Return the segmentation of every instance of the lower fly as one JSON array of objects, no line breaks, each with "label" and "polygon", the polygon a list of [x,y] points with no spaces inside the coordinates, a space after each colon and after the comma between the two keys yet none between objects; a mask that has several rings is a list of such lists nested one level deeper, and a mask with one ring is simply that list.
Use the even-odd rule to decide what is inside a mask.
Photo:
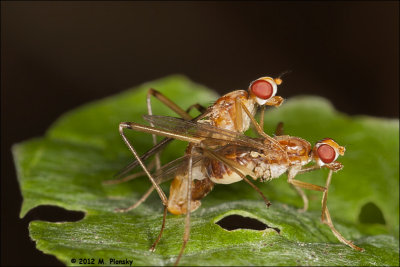
[{"label": "lower fly", "polygon": [[[265,204],[269,206],[270,202],[251,180],[268,181],[279,177],[284,173],[288,174],[288,183],[292,185],[301,196],[304,204],[303,211],[307,210],[308,200],[303,190],[305,189],[322,192],[322,208],[321,221],[328,226],[339,241],[359,251],[364,250],[342,236],[334,226],[327,205],[327,195],[333,172],[341,170],[343,165],[335,160],[341,155],[344,155],[345,149],[332,139],[324,139],[320,141],[312,148],[309,142],[301,138],[285,135],[278,135],[273,138],[266,135],[250,113],[246,112],[261,138],[251,138],[237,132],[221,129],[206,123],[198,123],[177,118],[147,115],[143,117],[153,126],[146,126],[131,122],[120,123],[119,130],[124,141],[139,163],[152,183],[152,187],[148,191],[135,205],[118,211],[127,211],[136,207],[145,200],[152,190],[156,190],[162,201],[164,208],[161,230],[150,250],[154,251],[162,235],[165,225],[167,212],[174,214],[185,214],[185,227],[182,247],[174,265],[179,263],[184,251],[190,235],[190,213],[201,207],[201,201],[213,188],[214,184],[229,184],[243,180],[258,192],[264,200]],[[165,165],[152,174],[145,165],[131,143],[124,134],[124,128],[189,142],[185,156]],[[325,186],[320,186],[295,179],[299,174],[316,170],[327,167],[329,171]],[[165,194],[159,184],[173,178],[170,188],[169,198]],[[312,166],[306,167],[310,162],[314,162]]]}]

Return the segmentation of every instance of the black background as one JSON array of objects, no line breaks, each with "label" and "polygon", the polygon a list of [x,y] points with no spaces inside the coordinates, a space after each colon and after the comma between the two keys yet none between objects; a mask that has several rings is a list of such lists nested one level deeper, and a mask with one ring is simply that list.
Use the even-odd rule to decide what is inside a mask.
[{"label": "black background", "polygon": [[351,114],[365,114],[382,117],[398,117],[399,84],[398,80],[399,6],[397,1],[337,2],[154,2],[1,2],[1,202],[1,265],[38,265],[61,264],[52,256],[47,256],[36,250],[28,235],[27,227],[29,220],[43,218],[61,221],[65,214],[57,209],[31,212],[23,219],[18,219],[22,198],[18,186],[10,150],[12,144],[43,134],[52,122],[64,112],[87,102],[117,93],[129,87],[170,74],[180,73],[223,94],[234,89],[246,89],[249,82],[261,76],[275,76],[286,70],[293,70],[284,79],[284,83],[279,89],[279,95],[286,98],[301,94],[321,95],[331,100],[338,110]]}]

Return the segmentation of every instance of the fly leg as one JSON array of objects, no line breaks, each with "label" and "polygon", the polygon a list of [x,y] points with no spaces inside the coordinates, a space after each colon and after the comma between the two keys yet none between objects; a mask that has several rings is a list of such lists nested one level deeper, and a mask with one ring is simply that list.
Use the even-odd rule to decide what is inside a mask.
[{"label": "fly leg", "polygon": [[[191,120],[192,118],[188,113],[178,106],[178,105],[168,98],[163,94],[154,89],[150,88],[148,91],[146,101],[147,105],[148,115],[153,115],[151,101],[151,96],[153,96],[159,100],[169,108],[179,115],[181,117],[186,120]],[[160,153],[159,151],[155,153],[155,158],[157,169],[159,169],[161,165],[160,160]],[[152,134],[153,142],[154,147],[157,143],[157,139],[155,134]],[[153,123],[150,122],[150,126],[154,127]]]},{"label": "fly leg", "polygon": [[[303,201],[303,208],[298,210],[300,212],[304,212],[308,210],[309,202],[307,196],[303,190],[299,187],[292,184],[290,184],[293,189],[295,189],[298,194],[299,194]],[[283,122],[279,122],[276,127],[275,134],[275,136],[280,136],[284,135],[284,131]],[[297,171],[297,175],[299,173],[313,170],[315,168],[307,168],[309,169],[304,169]]]},{"label": "fly leg", "polygon": [[357,246],[351,241],[344,238],[335,228],[333,224],[327,207],[326,207],[325,211],[325,215],[326,219],[322,222],[327,225],[328,225],[332,232],[337,238],[338,240],[344,244],[345,244],[358,251],[362,252],[365,250],[362,248]]},{"label": "fly leg", "polygon": [[[151,96],[154,96],[172,110],[176,112],[179,115],[184,117],[181,118],[192,120],[198,120],[202,118],[207,115],[207,109],[198,103],[192,105],[185,111],[178,106],[171,100],[169,99],[161,93],[153,89],[149,89],[146,100],[148,113],[149,115],[153,115],[152,114]],[[161,149],[167,145],[173,139],[169,138],[164,138],[161,142],[157,143],[155,134],[152,134],[153,142],[153,148],[152,148],[141,156],[141,160],[144,161],[148,159],[151,155],[155,154],[155,164],[153,160],[149,165],[147,169],[154,169],[154,164],[157,165],[157,169],[159,169],[160,165],[159,153]],[[123,177],[119,179],[113,179],[104,181],[103,184],[109,185],[122,183],[145,175],[145,172],[136,173],[132,175],[123,176],[139,164],[137,160],[132,162],[117,174],[114,176],[119,177]],[[202,114],[197,117],[193,119],[189,114],[192,109],[196,109]]]},{"label": "fly leg", "polygon": [[[328,190],[332,176],[333,171],[330,170],[326,183],[325,187],[323,187],[309,183],[304,182],[294,179],[294,178],[299,171],[293,168],[289,171],[288,178],[288,182],[294,186],[306,189],[323,192],[322,205],[322,213],[321,217],[322,223],[326,224],[330,228],[332,232],[341,243],[345,244],[358,251],[362,251],[365,250],[353,244],[352,241],[346,239],[338,232],[334,226],[332,221],[326,204],[327,202],[327,198]],[[312,169],[308,170],[311,171]],[[318,168],[313,168],[316,169]]]},{"label": "fly leg", "polygon": [[[154,187],[157,191],[161,199],[164,206],[162,225],[159,235],[156,241],[150,249],[152,251],[154,251],[156,245],[160,239],[165,226],[166,215],[168,206],[168,200],[161,188],[157,183],[148,170],[140,158],[140,157],[136,151],[130,143],[124,134],[123,129],[126,128],[131,129],[131,125],[128,123],[120,123],[119,130],[120,133],[124,141],[139,163],[149,178],[153,185],[148,191],[145,195],[145,197],[142,197],[143,201],[147,198],[146,194],[150,194]],[[140,204],[142,202],[136,202]],[[128,208],[129,209],[125,209],[125,211],[130,209]],[[134,208],[133,206],[130,207]]]},{"label": "fly leg", "polygon": [[251,187],[257,191],[263,199],[265,203],[267,206],[268,208],[271,204],[271,203],[265,196],[260,189],[256,186],[249,180],[245,177],[246,176],[241,175],[243,180],[248,183]]},{"label": "fly leg", "polygon": [[[277,107],[278,107],[283,103],[284,99],[282,97],[278,96],[274,96],[271,100],[270,105]],[[260,123],[259,123],[262,129],[263,129],[264,120],[265,106],[266,105],[262,105],[260,108]]]},{"label": "fly leg", "polygon": [[129,149],[135,157],[150,180],[153,185],[153,186],[157,191],[160,197],[165,208],[167,208],[168,202],[167,198],[165,194],[152,176],[147,168],[134,148],[128,140],[125,135],[123,131],[125,128],[132,129],[132,125],[129,123],[120,123],[119,127],[119,131],[122,138],[128,147]]},{"label": "fly leg", "polygon": [[206,112],[207,110],[208,109],[198,103],[197,103],[195,104],[194,104],[188,107],[186,111],[186,113],[188,113],[189,114],[192,109],[196,109],[202,114]]},{"label": "fly leg", "polygon": [[201,139],[192,137],[189,137],[166,131],[149,126],[146,126],[131,122],[122,122],[119,126],[119,131],[122,138],[132,153],[135,157],[150,180],[152,184],[152,186],[147,192],[139,201],[140,202],[132,206],[125,209],[119,209],[118,211],[124,212],[132,209],[136,207],[145,200],[154,188],[156,189],[160,197],[165,208],[169,207],[167,203],[168,202],[167,198],[161,188],[150,173],[148,169],[145,165],[140,157],[134,148],[130,143],[126,137],[123,131],[125,128],[139,131],[152,134],[156,133],[160,135],[165,137],[178,139],[182,141],[192,142],[198,144],[201,142]]},{"label": "fly leg", "polygon": [[[147,199],[154,190],[154,186],[151,186],[145,194],[135,203],[131,206],[126,208],[121,208],[115,210],[118,212],[126,212],[128,211],[136,208]],[[136,178],[145,175],[145,172],[140,172],[121,178],[123,179],[112,180],[108,180],[103,183],[105,184],[115,184],[125,182]],[[206,108],[197,103],[195,104],[190,106],[185,112],[189,113],[191,109],[195,108],[202,113],[206,111]],[[149,164],[148,168],[151,169],[155,166],[155,161],[153,161]],[[158,166],[157,171],[159,168]]]},{"label": "fly leg", "polygon": [[[197,103],[192,105],[185,111],[178,106],[171,100],[169,99],[161,93],[153,89],[149,89],[147,96],[148,113],[152,114],[151,108],[151,104],[150,95],[155,97],[172,110],[174,111],[184,119],[193,121],[197,121],[209,115],[209,113],[206,108],[201,105]],[[141,160],[144,161],[164,148],[167,144],[173,140],[173,138],[164,138],[158,143],[146,152],[141,156]],[[125,173],[126,174],[134,168],[139,164],[137,160],[135,160],[128,165],[114,176],[117,178],[124,177]],[[195,107],[201,114],[193,118],[188,113]]]},{"label": "fly leg", "polygon": [[189,156],[190,154],[188,165],[188,172],[187,193],[187,197],[186,202],[187,200],[185,223],[184,233],[182,246],[179,254],[176,260],[174,265],[177,266],[180,260],[185,249],[185,248],[190,236],[190,215],[191,211],[192,193],[192,187],[191,189],[192,183],[192,157],[193,147],[191,147],[189,151]]},{"label": "fly leg", "polygon": [[[328,226],[331,230],[338,240],[347,245],[358,251],[364,251],[364,249],[357,246],[352,243],[352,241],[345,239],[336,228],[335,228],[331,219],[329,211],[326,204],[327,202],[327,198],[328,190],[326,190],[323,195],[322,204],[322,212],[321,219],[324,224],[328,225]],[[333,170],[330,170],[327,179],[325,188],[329,188],[329,186],[331,181]]]},{"label": "fly leg", "polygon": [[[147,174],[143,171],[141,172],[135,173],[124,177],[120,179],[116,179],[106,180],[102,182],[105,185],[119,184],[122,183],[135,179],[142,176],[146,175]],[[151,170],[155,167],[155,161],[151,161],[147,167],[150,171]]]},{"label": "fly leg", "polygon": [[[167,99],[167,103],[169,103],[171,103],[177,107],[171,109],[175,109],[179,110],[180,108],[173,103],[172,101],[168,99],[164,96],[159,92],[153,89],[149,89],[147,96],[147,102],[148,114],[152,116],[152,108],[151,104],[150,95],[153,95],[162,101],[162,99]],[[154,190],[154,188],[152,185],[145,194],[135,203],[131,206],[127,208],[123,209],[119,209],[116,211],[125,212],[134,209],[146,200]],[[185,112],[188,116],[189,112],[194,108],[198,110],[200,113],[204,113],[207,110],[201,105],[197,103],[190,106]],[[145,174],[144,172],[140,172],[126,177],[119,180],[123,180],[125,181],[133,179],[137,177]],[[156,170],[160,169],[160,165],[159,151],[155,155]],[[153,146],[157,145],[156,136],[155,134],[152,134],[153,140]],[[149,169],[153,168],[154,162],[153,160],[149,165]],[[156,245],[159,241],[156,241],[151,250],[154,250]],[[163,220],[163,226],[165,223],[165,217]],[[151,123],[150,124],[151,126],[155,126]],[[163,98],[159,98],[160,95]],[[167,104],[165,104],[169,107],[171,107]],[[118,179],[113,181],[119,181]],[[165,214],[166,208],[164,212]],[[157,239],[161,238],[161,236]]]},{"label": "fly leg", "polygon": [[239,98],[236,98],[235,101],[235,108],[236,112],[235,121],[235,125],[236,131],[241,132],[243,132],[242,127],[243,129],[243,125],[242,110],[244,105],[242,103]]},{"label": "fly leg", "polygon": [[162,234],[165,228],[166,217],[167,213],[167,206],[164,206],[163,217],[161,229],[158,236],[156,240],[153,244],[149,250],[149,251],[154,252],[156,247],[156,246],[160,240],[162,236]]},{"label": "fly leg", "polygon": [[[151,100],[151,96],[153,96],[160,100],[163,103],[172,110],[176,112],[178,115],[187,120],[191,120],[193,118],[188,114],[192,107],[204,108],[201,105],[197,104],[190,106],[187,112],[182,109],[171,100],[158,91],[151,88],[148,91],[146,99],[148,115],[153,115]],[[110,184],[115,183],[119,183],[127,181],[136,178],[137,176],[141,176],[145,174],[146,173],[140,173],[140,175],[130,176],[131,178],[127,178],[125,177],[121,179],[116,180],[112,180],[116,182],[107,182]],[[160,169],[161,165],[160,157],[160,153],[158,150],[155,154],[155,160],[156,170]],[[153,146],[157,145],[157,141],[156,134],[152,134]],[[150,126],[154,127],[154,125],[150,122]],[[149,169],[151,169],[150,167],[149,165]]]},{"label": "fly leg", "polygon": [[210,156],[210,157],[220,161],[237,173],[242,179],[246,182],[254,189],[258,192],[263,199],[268,208],[271,204],[271,203],[265,196],[259,188],[253,184],[250,180],[246,178],[246,175],[250,175],[253,179],[257,179],[256,175],[253,172],[242,166],[238,163],[232,160],[219,155],[211,150],[212,149],[205,148],[204,151],[205,154]]},{"label": "fly leg", "polygon": [[265,107],[263,104],[260,108],[260,119],[259,121],[261,122],[259,122],[261,129],[264,129],[264,119]]},{"label": "fly leg", "polygon": [[[158,99],[168,107],[179,115],[183,118],[187,120],[193,118],[188,114],[192,108],[197,108],[202,114],[206,109],[199,104],[195,104],[189,107],[187,111],[182,110],[179,106],[162,94],[154,89],[150,88],[148,91],[146,100],[147,106],[148,115],[153,115],[151,101],[151,97],[152,95]],[[124,212],[128,211],[137,207],[148,198],[155,188],[152,186],[138,201],[131,206],[127,208],[117,210]],[[160,155],[160,151],[155,153],[155,160],[156,170],[159,170],[161,167]],[[145,174],[141,172],[123,178],[119,180],[113,180],[116,181],[126,181]],[[157,146],[157,139],[156,134],[152,134],[153,146]],[[151,126],[154,127],[153,123],[149,122]],[[155,163],[151,162],[150,164],[152,165]],[[126,179],[131,176],[133,178]],[[165,219],[164,217],[163,222],[165,223]],[[167,212],[165,208],[164,213]],[[151,169],[150,165],[148,169]]]},{"label": "fly leg", "polygon": [[[304,212],[308,210],[309,205],[309,201],[307,196],[303,190],[302,189],[302,188],[293,184],[291,184],[292,188],[294,188],[298,194],[299,194],[303,201],[303,208],[298,210],[300,212]],[[317,165],[313,165],[313,166],[299,170],[297,173],[297,174],[301,173],[308,172],[321,168]]]},{"label": "fly leg", "polygon": [[[293,189],[295,189],[298,194],[299,194],[303,201],[303,207],[302,209],[298,209],[299,212],[303,212],[307,211],[309,206],[309,202],[307,196],[303,190],[299,187],[292,184],[290,184]],[[275,136],[279,136],[284,135],[284,133],[283,122],[279,122],[276,128],[275,132]],[[298,173],[300,172],[299,170]]]},{"label": "fly leg", "polygon": [[292,184],[291,185],[293,189],[295,189],[298,194],[299,194],[303,201],[303,208],[299,209],[297,211],[302,213],[308,210],[309,204],[308,198],[304,191],[299,187]]},{"label": "fly leg", "polygon": [[283,122],[279,122],[276,128],[275,132],[275,136],[279,136],[284,135],[284,133]]},{"label": "fly leg", "polygon": [[191,120],[192,118],[188,113],[171,100],[161,93],[154,89],[150,88],[148,91],[147,96],[147,103],[149,114],[150,115],[152,115],[151,108],[151,96],[155,97],[185,120]]},{"label": "fly leg", "polygon": [[[154,188],[152,185],[145,194],[136,202],[132,205],[126,208],[117,208],[116,207],[115,212],[127,212],[138,207],[141,204],[149,197],[152,192],[153,192]],[[141,172],[140,174],[142,174]]]},{"label": "fly leg", "polygon": [[[238,97],[235,102],[240,104],[237,104],[241,107],[240,110],[241,111],[243,110],[248,116],[249,117],[251,122],[255,128],[255,129],[259,135],[263,137],[269,141],[283,153],[283,155],[289,163],[289,159],[287,154],[278,141],[273,138],[264,132],[264,131],[261,127],[257,122],[254,117],[247,108],[241,101]],[[238,112],[240,113],[238,114],[242,114],[242,112]]]}]

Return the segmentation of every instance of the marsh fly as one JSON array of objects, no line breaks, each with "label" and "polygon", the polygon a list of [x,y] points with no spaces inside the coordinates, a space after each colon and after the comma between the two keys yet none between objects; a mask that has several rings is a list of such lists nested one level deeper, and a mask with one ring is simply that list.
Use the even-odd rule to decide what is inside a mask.
[{"label": "marsh fly", "polygon": [[[250,180],[269,181],[279,177],[284,173],[288,174],[288,183],[295,187],[303,199],[305,209],[308,202],[302,189],[314,190],[322,192],[322,210],[321,221],[328,226],[339,241],[359,251],[364,250],[342,236],[333,225],[327,206],[327,195],[333,172],[342,169],[342,164],[336,161],[339,155],[344,155],[345,149],[330,138],[322,139],[312,149],[309,142],[301,138],[285,135],[278,135],[272,138],[262,132],[261,128],[247,109],[245,110],[261,137],[257,138],[247,137],[241,133],[222,129],[206,123],[187,121],[177,118],[147,115],[143,117],[153,126],[146,126],[131,122],[122,122],[119,127],[119,131],[124,141],[143,169],[161,198],[164,208],[161,230],[151,249],[154,250],[162,235],[165,225],[167,211],[173,214],[185,214],[185,224],[183,241],[181,249],[175,263],[178,264],[189,238],[190,230],[190,213],[199,208],[201,201],[213,188],[214,184],[229,184],[243,180],[255,189],[263,198],[268,207],[270,203],[260,191]],[[185,156],[165,165],[151,174],[124,133],[124,128],[189,142]],[[296,179],[297,175],[306,172],[315,170],[328,167],[329,172],[325,186],[320,186],[305,182]],[[173,178],[168,199],[158,184]],[[310,167],[304,166],[311,162],[315,163]]]},{"label": "marsh fly", "polygon": [[[206,108],[197,103],[192,105],[185,111],[176,104],[161,93],[153,89],[149,89],[147,95],[147,104],[148,114],[152,116],[152,111],[151,96],[153,96],[176,113],[183,119],[195,121],[201,120],[203,123],[207,123],[216,127],[237,132],[244,132],[249,129],[250,121],[244,109],[254,116],[259,109],[261,109],[260,116],[260,127],[263,128],[264,114],[264,110],[265,106],[271,106],[278,107],[283,103],[284,99],[280,96],[276,96],[278,87],[282,82],[281,77],[288,72],[283,72],[278,78],[262,77],[255,80],[249,84],[248,90],[236,90],[226,94],[215,101],[210,107]],[[116,179],[105,181],[104,184],[113,184],[123,182],[137,177],[142,175],[142,173],[138,173],[128,176],[127,174],[138,165],[138,161],[136,160],[128,165],[116,175]],[[153,134],[153,139],[154,147],[142,155],[140,159],[145,160],[156,153],[155,162],[156,167],[160,169],[159,151],[174,138],[166,138],[157,144],[155,134]],[[189,114],[192,109],[196,109],[202,114],[193,119]]]}]

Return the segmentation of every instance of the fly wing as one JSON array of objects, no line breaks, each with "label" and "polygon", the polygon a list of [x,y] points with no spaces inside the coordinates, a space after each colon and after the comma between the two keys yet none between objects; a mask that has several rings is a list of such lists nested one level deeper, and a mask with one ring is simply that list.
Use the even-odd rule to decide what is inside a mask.
[{"label": "fly wing", "polygon": [[[207,146],[211,146],[215,145],[219,146],[223,146],[227,144],[240,146],[242,147],[256,149],[264,148],[268,149],[268,140],[266,139],[262,140],[248,137],[240,133],[218,128],[201,121],[187,121],[179,118],[153,115],[145,115],[142,117],[156,127],[181,135],[204,138],[204,142]],[[138,162],[135,160],[114,175],[117,178],[121,178],[136,167]],[[158,145],[157,145],[140,158],[144,159],[151,155],[162,147],[172,139],[166,138]],[[272,151],[275,145],[270,141],[270,150]]]},{"label": "fly wing", "polygon": [[189,121],[178,118],[172,117],[152,115],[144,115],[143,118],[150,123],[155,126],[162,129],[170,131],[174,133],[213,140],[218,141],[229,142],[230,144],[259,149],[261,147],[265,146],[265,143],[257,139],[251,138],[244,135],[240,133],[218,128],[214,126],[205,123]]},{"label": "fly wing", "polygon": [[[170,180],[174,178],[178,171],[179,172],[184,172],[188,169],[189,159],[189,155],[185,155],[168,163],[164,165],[159,169],[154,172],[153,176],[158,185],[162,183]],[[203,155],[193,155],[192,158],[192,166],[194,166],[203,159]]]},{"label": "fly wing", "polygon": [[[172,138],[164,138],[161,142],[157,144],[150,149],[141,156],[141,160],[145,161],[147,159],[158,151],[159,151],[164,148],[167,144],[173,140]],[[131,171],[137,166],[139,165],[138,161],[135,159],[113,176],[116,178],[121,178]],[[210,114],[210,110],[208,108],[205,112],[196,117],[192,119],[193,122],[197,121],[206,117]]]}]

